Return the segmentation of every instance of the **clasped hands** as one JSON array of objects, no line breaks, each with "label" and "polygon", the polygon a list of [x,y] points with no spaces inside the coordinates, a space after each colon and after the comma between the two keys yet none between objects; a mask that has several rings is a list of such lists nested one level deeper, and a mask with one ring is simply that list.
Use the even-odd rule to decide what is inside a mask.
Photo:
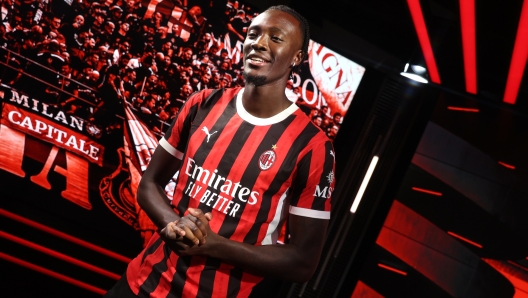
[{"label": "clasped hands", "polygon": [[212,220],[212,213],[203,213],[202,209],[188,208],[188,214],[176,221],[168,223],[160,232],[160,236],[173,251],[179,255],[190,255],[205,254],[204,246],[208,240],[208,236],[217,235],[210,230],[209,221]]}]

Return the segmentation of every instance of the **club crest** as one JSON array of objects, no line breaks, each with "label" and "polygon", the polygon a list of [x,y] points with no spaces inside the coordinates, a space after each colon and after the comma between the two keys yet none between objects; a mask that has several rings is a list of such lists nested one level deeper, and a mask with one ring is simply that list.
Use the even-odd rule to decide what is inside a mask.
[{"label": "club crest", "polygon": [[276,159],[276,154],[274,150],[267,150],[260,156],[259,161],[259,166],[261,170],[267,170],[272,167]]}]

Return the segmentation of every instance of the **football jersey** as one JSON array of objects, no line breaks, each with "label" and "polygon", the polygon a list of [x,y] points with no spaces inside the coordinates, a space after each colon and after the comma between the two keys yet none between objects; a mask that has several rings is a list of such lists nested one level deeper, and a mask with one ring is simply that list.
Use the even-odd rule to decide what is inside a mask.
[{"label": "football jersey", "polygon": [[[263,119],[255,117],[245,110],[242,103],[243,88],[214,90],[209,89],[193,94],[187,101],[159,144],[163,148],[182,162],[172,201],[173,208],[182,217],[189,207],[212,213],[213,218],[209,223],[211,229],[223,237],[257,246],[274,244],[289,213],[301,216],[324,219],[330,219],[330,199],[334,186],[334,169],[335,157],[332,144],[321,130],[312,124],[309,118],[294,104],[275,116]],[[263,278],[245,272],[241,269],[212,258],[198,257],[180,257],[173,253],[156,234],[150,241],[144,251],[129,264],[127,278],[132,291],[142,297],[248,297],[253,287]]]}]

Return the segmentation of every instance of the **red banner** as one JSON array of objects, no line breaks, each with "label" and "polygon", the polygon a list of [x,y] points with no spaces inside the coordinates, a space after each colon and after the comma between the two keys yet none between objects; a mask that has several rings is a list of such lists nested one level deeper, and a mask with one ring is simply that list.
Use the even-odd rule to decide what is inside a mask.
[{"label": "red banner", "polygon": [[69,121],[65,114],[61,111],[55,114],[50,112],[45,109],[33,109],[41,113],[34,113],[13,105],[6,103],[3,108],[1,123],[7,126],[25,133],[64,149],[73,152],[91,162],[102,166],[103,160],[104,147],[96,142],[93,141],[88,137],[64,125],[61,125],[54,121],[50,120],[50,118],[60,121],[72,127],[83,127],[77,124],[74,117],[70,117]]}]

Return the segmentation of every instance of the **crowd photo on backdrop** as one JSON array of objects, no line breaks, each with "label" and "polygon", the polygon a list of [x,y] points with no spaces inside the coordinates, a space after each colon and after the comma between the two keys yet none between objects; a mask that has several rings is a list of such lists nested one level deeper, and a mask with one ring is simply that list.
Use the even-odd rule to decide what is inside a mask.
[{"label": "crowd photo on backdrop", "polygon": [[[240,1],[184,0],[111,0],[98,2],[90,0],[8,0],[2,1],[0,29],[1,97],[6,103],[2,123],[77,154],[100,167],[117,153],[121,159],[115,172],[100,180],[98,195],[113,214],[141,233],[144,250],[130,263],[126,272],[106,297],[245,297],[266,277],[299,282],[308,280],[317,265],[330,213],[330,199],[335,186],[334,172],[335,154],[332,145],[366,69],[310,39],[307,20],[287,6],[274,6],[261,13]],[[86,209],[92,209],[86,185],[83,192],[62,192],[63,197]],[[70,166],[72,173],[82,168]],[[82,175],[89,177],[87,166]]]}]

